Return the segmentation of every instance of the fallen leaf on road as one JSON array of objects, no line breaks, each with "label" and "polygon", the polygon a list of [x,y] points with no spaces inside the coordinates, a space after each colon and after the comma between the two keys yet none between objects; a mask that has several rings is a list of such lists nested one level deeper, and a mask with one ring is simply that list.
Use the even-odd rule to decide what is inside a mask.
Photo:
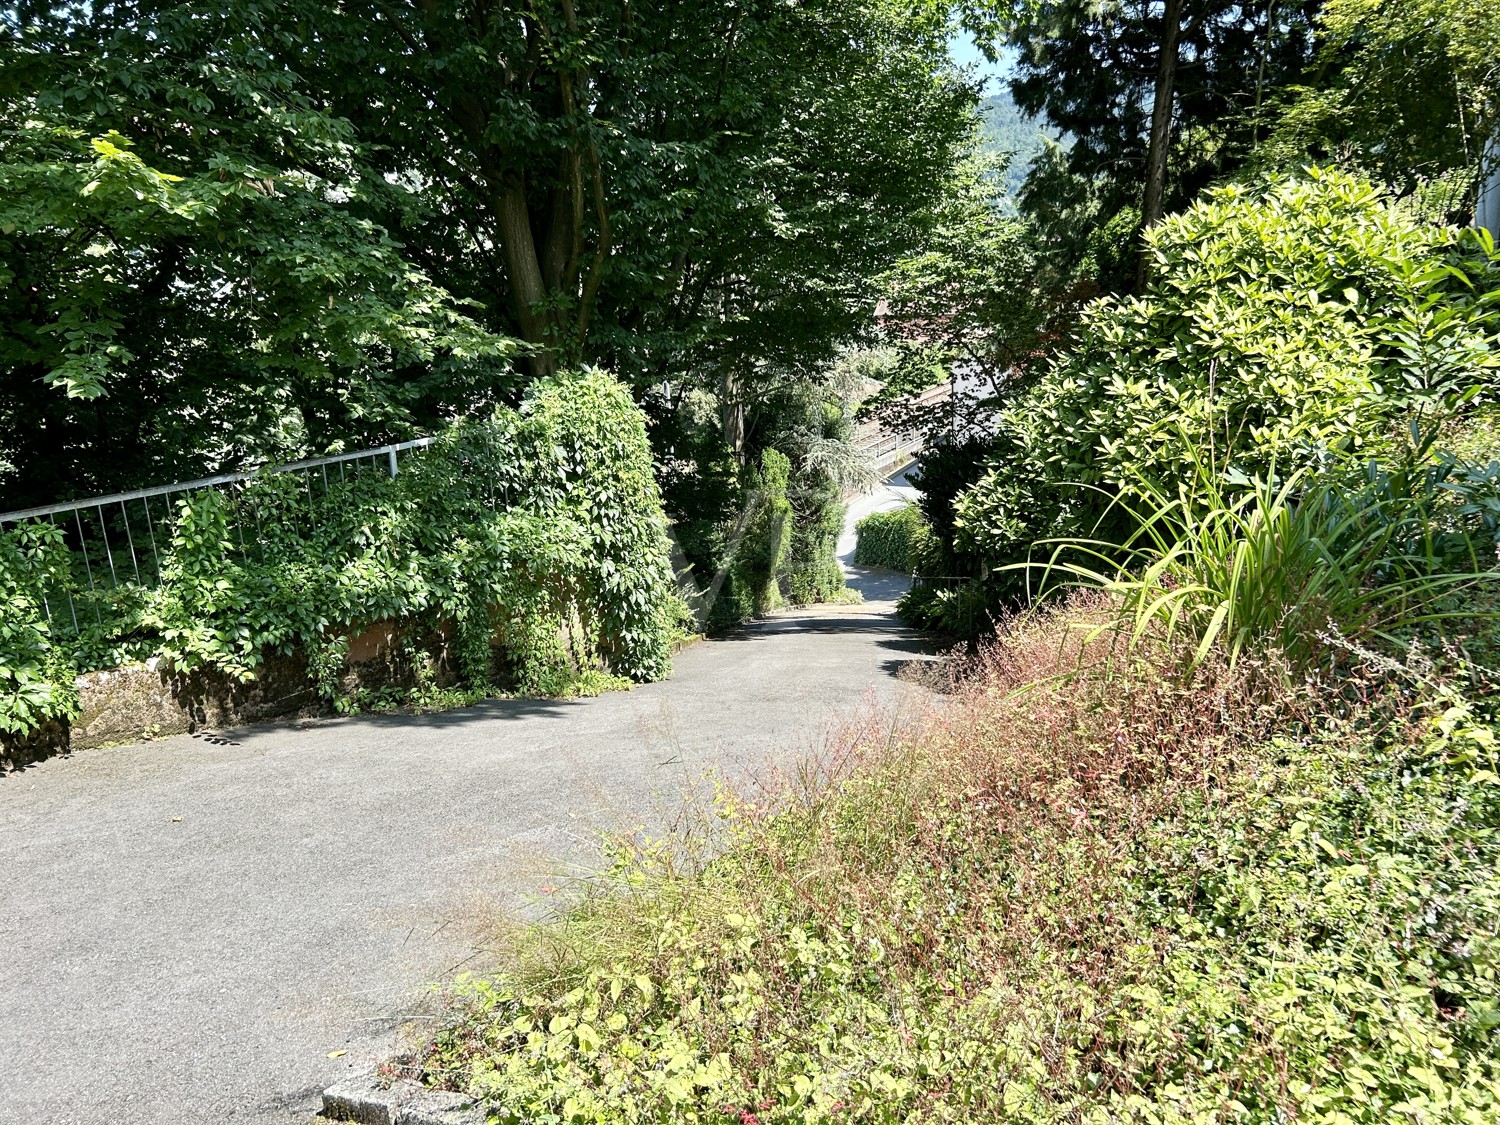
[{"label": "fallen leaf on road", "polygon": [[337,1058],[348,1053],[346,1048],[329,1052],[327,1056],[329,1058]]}]

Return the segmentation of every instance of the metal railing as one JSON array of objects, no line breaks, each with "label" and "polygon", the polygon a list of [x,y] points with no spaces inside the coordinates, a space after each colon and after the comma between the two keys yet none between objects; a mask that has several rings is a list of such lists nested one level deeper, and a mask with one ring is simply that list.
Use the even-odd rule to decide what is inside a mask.
[{"label": "metal railing", "polygon": [[872,439],[859,443],[860,450],[869,456],[874,463],[878,465],[894,455],[908,451],[922,442],[922,436],[915,432],[882,432]]},{"label": "metal railing", "polygon": [[99,596],[132,585],[146,590],[159,583],[164,540],[168,546],[177,515],[172,499],[211,489],[231,490],[263,475],[300,474],[311,506],[320,484],[325,497],[332,487],[334,469],[341,484],[352,473],[376,471],[394,478],[399,472],[403,454],[408,458],[437,440],[428,437],[355,452],[262,466],[246,472],[224,474],[165,485],[0,513],[0,534],[28,524],[47,523],[60,531],[72,560],[68,574],[54,585],[54,593],[63,595],[67,604],[67,617],[44,598],[44,611],[51,626],[70,625],[74,633],[80,632],[80,601],[86,604],[83,615],[86,621],[91,607],[95,624],[103,624]]}]

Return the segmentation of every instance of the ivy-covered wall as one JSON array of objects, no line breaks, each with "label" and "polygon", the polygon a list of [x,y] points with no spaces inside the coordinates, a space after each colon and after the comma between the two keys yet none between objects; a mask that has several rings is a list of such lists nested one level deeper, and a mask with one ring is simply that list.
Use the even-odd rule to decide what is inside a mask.
[{"label": "ivy-covered wall", "polygon": [[[351,635],[376,622],[398,622],[409,641],[440,636],[462,687],[480,694],[499,682],[527,694],[558,694],[599,671],[645,681],[669,674],[671,636],[680,612],[669,562],[666,526],[642,415],[625,387],[600,371],[538,380],[518,409],[454,426],[393,478],[372,470],[314,485],[294,474],[260,475],[238,492],[202,491],[181,500],[156,583],[90,592],[78,575],[77,545],[48,523],[31,524],[0,537],[0,740],[22,740],[50,721],[72,719],[77,707],[75,675],[159,654],[180,672],[208,669],[251,680],[273,654],[300,651],[324,700],[338,704]],[[61,604],[64,586],[71,588],[84,629],[50,629],[42,607]]]}]

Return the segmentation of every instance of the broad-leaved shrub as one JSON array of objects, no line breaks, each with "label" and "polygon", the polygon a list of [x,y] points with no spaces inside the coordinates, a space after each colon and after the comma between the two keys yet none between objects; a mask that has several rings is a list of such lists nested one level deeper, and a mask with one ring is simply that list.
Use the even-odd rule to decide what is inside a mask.
[{"label": "broad-leaved shrub", "polygon": [[1104,298],[1086,308],[1071,344],[1033,390],[1003,416],[992,469],[957,505],[959,530],[991,563],[1011,561],[1048,532],[1093,532],[1092,523],[1110,500],[1143,476],[1170,490],[1191,476],[1196,460],[1232,465],[1250,476],[1275,464],[1286,474],[1335,450],[1361,456],[1380,451],[1413,416],[1438,420],[1493,389],[1496,362],[1494,314],[1500,285],[1492,244],[1484,237],[1422,223],[1372,185],[1342,172],[1313,170],[1257,186],[1235,185],[1212,190],[1184,213],[1166,219],[1148,234],[1156,281],[1140,297]]}]

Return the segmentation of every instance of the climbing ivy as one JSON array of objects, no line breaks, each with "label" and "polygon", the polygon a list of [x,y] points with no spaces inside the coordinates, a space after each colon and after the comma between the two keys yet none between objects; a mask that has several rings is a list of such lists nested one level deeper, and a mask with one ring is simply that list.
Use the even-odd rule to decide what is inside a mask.
[{"label": "climbing ivy", "polygon": [[56,527],[29,524],[0,538],[0,733],[23,738],[49,719],[71,717],[76,671],[157,652],[180,671],[211,668],[248,681],[271,654],[305,653],[312,682],[330,704],[340,697],[350,636],[377,622],[395,622],[409,652],[413,637],[435,638],[459,682],[472,693],[489,690],[498,678],[527,694],[561,694],[606,673],[649,681],[670,673],[670,637],[677,610],[663,514],[642,416],[624,386],[599,370],[538,380],[518,409],[455,425],[392,477],[371,469],[336,477],[260,474],[237,492],[203,490],[180,500],[156,586],[123,585],[105,595],[99,628],[62,639],[47,627],[44,599],[78,587],[76,561]]},{"label": "climbing ivy", "polygon": [[44,524],[23,527],[0,539],[0,738],[28,735],[50,718],[72,718],[77,709],[77,695],[66,657],[55,647],[46,619],[43,589],[61,547],[61,530]]},{"label": "climbing ivy", "polygon": [[785,603],[778,583],[785,559],[792,513],[787,494],[791,464],[787,456],[774,448],[763,452],[759,470],[752,469],[749,482],[752,501],[744,534],[732,566],[736,594],[745,604],[737,609],[742,616],[763,615],[781,607]]}]

